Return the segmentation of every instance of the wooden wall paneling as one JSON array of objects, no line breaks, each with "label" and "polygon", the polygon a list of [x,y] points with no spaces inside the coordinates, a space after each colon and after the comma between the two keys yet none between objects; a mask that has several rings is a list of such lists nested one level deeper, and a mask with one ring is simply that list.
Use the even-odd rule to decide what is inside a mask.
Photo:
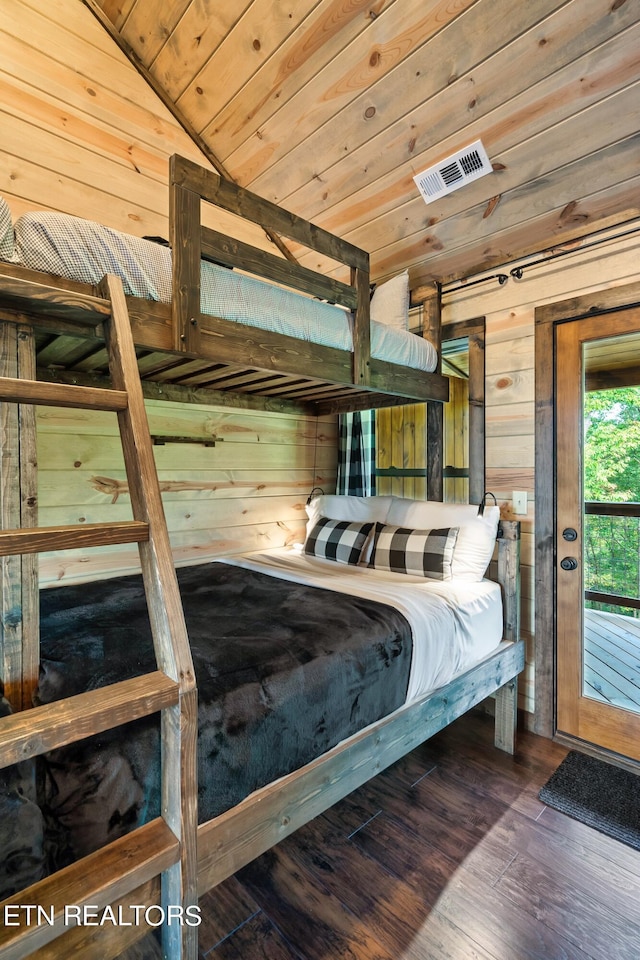
[{"label": "wooden wall paneling", "polygon": [[[391,438],[392,434],[391,423],[391,407],[376,410],[376,467],[386,470],[392,466]],[[392,494],[392,479],[388,477],[377,477],[376,484],[376,493],[387,496]]]},{"label": "wooden wall paneling", "polygon": [[[450,400],[444,407],[444,463],[446,467],[469,468],[469,397],[468,380],[453,375],[450,379]],[[445,478],[443,487],[444,499],[449,502],[467,503],[468,480],[462,478]]]},{"label": "wooden wall paneling", "polygon": [[[132,43],[137,37],[144,38],[144,62],[147,67],[153,64],[166,43],[174,28],[180,21],[193,0],[172,0],[171,4],[162,3],[154,9],[142,0],[98,0],[99,5],[117,28],[121,27],[124,39]],[[124,8],[121,14],[115,18],[110,8],[115,3]]]},{"label": "wooden wall paneling", "polygon": [[[445,216],[433,228],[433,234],[441,242],[459,247],[470,239],[460,229],[460,219],[473,220],[477,238],[486,235],[490,222],[492,230],[505,226],[512,215],[520,222],[530,218],[534,210],[544,210],[544,205],[537,206],[546,194],[557,194],[554,204],[551,200],[547,206],[565,205],[575,198],[575,190],[571,194],[566,168],[573,166],[576,143],[584,143],[592,153],[592,158],[580,162],[585,164],[584,176],[592,174],[604,186],[607,158],[620,157],[626,175],[634,175],[631,157],[636,130],[632,120],[640,89],[640,82],[613,95],[611,99],[568,118],[545,136],[545,156],[541,157],[529,139],[510,150],[499,150],[488,140],[488,149],[505,169],[478,182],[471,207],[469,195],[462,191],[453,194]],[[356,228],[350,223],[348,234],[355,244],[367,242],[372,252],[372,263],[376,263],[378,255],[392,255],[394,244],[406,242],[412,235],[407,229],[407,222],[418,225],[422,199],[409,194],[404,203],[391,205],[385,216]],[[545,175],[545,185],[540,184],[536,192],[535,204],[531,203],[530,182],[541,168]],[[612,113],[628,118],[612,130],[610,119]],[[522,204],[526,193],[529,203],[528,210]],[[609,182],[620,183],[617,173]],[[482,128],[483,143],[487,138],[487,130]],[[497,202],[495,208],[488,206],[494,197]],[[345,230],[345,224],[340,224],[336,229]],[[601,132],[594,137],[594,128]]]},{"label": "wooden wall paneling", "polygon": [[[551,235],[558,244],[589,233],[585,225],[608,217],[611,224],[637,216],[637,201],[640,179],[637,174],[638,137],[631,137],[619,144],[551,173],[537,190],[536,203],[532,206],[528,185],[515,188],[493,209],[490,235],[483,248],[483,260],[478,264],[477,245],[490,231],[483,216],[488,207],[485,201],[449,222],[441,222],[430,232],[429,243],[435,250],[446,248],[450,253],[447,260],[447,280],[464,275],[471,270],[482,270],[546,248]],[[415,282],[425,282],[433,278],[428,261],[424,260],[425,236],[421,230],[412,243],[399,241],[371,254],[372,277],[383,276],[396,272],[406,266],[413,267]],[[583,190],[576,212],[575,187],[576,182],[586,183],[588,192]],[[612,184],[608,171],[615,170]],[[350,239],[358,241],[356,232]]]},{"label": "wooden wall paneling", "polygon": [[[146,402],[152,434],[219,438],[214,448],[193,444],[169,444],[153,447],[175,557],[181,562],[192,562],[230,551],[234,553],[281,545],[304,535],[306,497],[314,484],[331,493],[335,488],[337,449],[337,424],[335,416],[321,419],[232,408],[154,400]],[[39,494],[43,523],[115,521],[131,518],[130,501],[114,416],[99,412],[39,408],[38,417]],[[86,550],[70,556],[47,553],[41,559],[41,575],[44,582],[99,577],[137,569],[135,553],[123,546],[106,550]]]},{"label": "wooden wall paneling", "polygon": [[[569,5],[563,5],[543,28],[548,55],[551,43],[555,62],[539,57],[531,35],[526,31],[473,69],[473,89],[477,96],[472,119],[465,132],[465,143],[481,135],[493,155],[499,155],[598,101],[601,89],[611,94],[637,79],[635,56],[640,28],[631,26],[623,37],[606,38],[589,50],[593,37],[583,44],[585,52],[576,51],[575,18]],[[364,223],[365,212],[374,201],[381,213],[413,198],[406,184],[407,172],[424,169],[461,146],[459,131],[452,132],[451,119],[469,110],[469,91],[461,73],[457,82],[436,84],[429,99],[429,138],[423,139],[422,106],[419,101],[408,114],[376,132],[372,139],[373,117],[362,124],[362,112],[354,109],[350,132],[365,128],[357,146],[350,135],[350,154],[353,164],[340,163],[341,139],[321,154],[327,163],[333,163],[329,197],[319,191],[314,177],[293,191],[287,200],[313,217],[321,214],[328,229],[355,229]],[[510,124],[502,123],[500,109],[507,90],[513,110]],[[409,157],[407,153],[407,130],[411,124],[420,132]],[[431,42],[437,64],[439,51],[435,47],[445,42],[446,30]],[[583,76],[597,79],[594,89],[585,92]],[[359,171],[366,166],[371,178],[363,185]],[[550,77],[543,77],[543,66],[552,66]],[[495,70],[504,81],[505,86],[495,84]],[[447,50],[443,51],[442,65],[447,64]],[[605,31],[614,25],[610,19]]]},{"label": "wooden wall paneling", "polygon": [[[15,217],[27,209],[50,208],[54,196],[56,210],[94,219],[129,233],[168,236],[167,159],[175,151],[202,163],[202,154],[85,8],[79,4],[74,7],[74,17],[64,15],[71,5],[70,0],[59,0],[51,13],[24,0],[15,0],[3,19],[0,43],[4,72],[1,76],[5,162],[0,173],[0,190],[8,197]],[[239,226],[239,219],[222,211],[205,216],[205,222],[267,250],[272,247],[262,231],[251,225]]]},{"label": "wooden wall paneling", "polygon": [[[321,173],[339,160],[339,152],[344,146],[345,131],[349,129],[349,147],[355,149],[384,130],[398,114],[392,105],[403,102],[403,114],[433,98],[451,83],[451,63],[456,62],[456,79],[477,68],[487,56],[488,45],[493,52],[560,4],[557,0],[544,0],[535,8],[514,8],[504,0],[475,4],[466,0],[446,9],[430,0],[429,4],[403,3],[382,14],[360,39],[349,46],[348,54],[318,73],[305,88],[304,99],[297,95],[268,125],[270,150],[260,159],[259,140],[245,140],[229,156],[229,161],[254,176],[254,188],[266,196],[284,198],[312,178],[315,171]],[[287,125],[297,125],[296,138],[287,149],[293,167],[283,161]],[[428,57],[430,68],[417,74],[420,50]],[[308,117],[305,124],[297,123],[297,111],[306,108]],[[370,156],[385,148],[383,136],[378,136],[375,150],[370,150]],[[310,150],[294,149],[305,137],[310,138]],[[422,130],[422,123],[412,128],[410,119],[405,126],[405,138],[410,130]],[[375,104],[375,114],[365,114],[366,105]],[[399,160],[397,153],[386,169],[392,169]],[[403,160],[407,161],[409,152],[405,144]],[[313,157],[319,158],[312,169],[309,164]],[[372,45],[380,54],[371,58]],[[469,88],[463,109],[468,110]],[[465,37],[464,47],[460,42],[461,29]],[[375,82],[375,94],[367,87]],[[448,155],[439,151],[436,160]]]},{"label": "wooden wall paneling", "polygon": [[[406,464],[404,440],[405,442],[404,427],[404,407],[395,406],[391,408],[391,466],[397,469],[403,469]],[[405,478],[400,477],[392,479],[391,490],[392,494],[400,497],[404,496],[405,484]]]},{"label": "wooden wall paneling", "polygon": [[[335,75],[337,69],[352,71],[358,59],[366,72],[379,69],[379,58],[374,55],[374,65],[366,66],[378,33],[385,28],[377,23],[389,8],[399,6],[396,0],[383,0],[376,6],[376,17],[369,16],[369,6],[361,0],[348,4],[318,5],[303,27],[287,40],[261,70],[257,71],[213,121],[207,111],[200,111],[199,102],[187,103],[186,94],[182,104],[200,123],[205,137],[213,127],[220,155],[229,159],[249,137],[258,149],[260,142],[257,132],[286,104],[285,123],[289,125],[289,133],[302,126],[303,110],[307,109],[312,113],[337,107],[336,98],[342,102],[350,100],[349,92],[342,89]],[[313,91],[303,99],[296,96],[297,91],[310,85]],[[329,94],[329,104],[323,106],[322,99],[328,92],[327,87],[334,87],[335,97]],[[270,144],[265,144],[266,157],[274,153]],[[240,171],[239,157],[233,161],[234,170]],[[245,164],[252,162],[245,147]],[[346,66],[339,65],[343,59]]]},{"label": "wooden wall paneling", "polygon": [[[415,430],[414,409],[415,405],[408,405],[404,410],[402,421],[402,448],[403,452],[402,457],[402,466],[405,468],[416,468],[415,455]],[[404,477],[402,496],[413,499],[415,495],[415,478],[411,477]]]},{"label": "wooden wall paneling", "polygon": [[486,489],[486,416],[485,393],[485,323],[483,319],[476,329],[469,333],[468,430],[468,453],[469,479],[467,484],[468,502],[473,503],[481,503]]},{"label": "wooden wall paneling", "polygon": [[[300,44],[300,34],[304,32],[307,16],[313,18],[317,0],[297,0],[295,21],[291,16],[289,10],[273,4],[272,0],[256,0],[252,3],[243,2],[233,9],[208,10],[197,4],[191,4],[188,15],[183,18],[155,61],[153,71],[164,83],[181,110],[197,104],[200,118],[198,126],[207,125],[211,118],[218,115],[240,91],[248,76],[264,70],[273,58],[279,61],[279,79],[282,83],[284,67],[279,55],[280,48],[295,34],[294,43]],[[259,101],[251,108],[245,122],[252,120],[253,114],[271,100],[263,87]],[[289,70],[303,67],[303,60],[287,63]],[[208,30],[215,32],[214,43],[207,40]],[[236,126],[242,123],[243,115],[236,113]],[[180,46],[189,48],[188,54],[181,56]],[[244,63],[247,73],[238,69],[238,62]],[[307,45],[306,51],[309,56],[312,52]],[[198,15],[201,23],[193,22]]]},{"label": "wooden wall paneling", "polygon": [[[211,110],[210,117],[216,114],[218,107],[215,102],[210,102],[210,85],[199,75],[211,55],[218,61],[215,55],[224,44],[225,39],[244,18],[247,8],[251,6],[250,0],[243,0],[234,4],[216,4],[212,6],[198,3],[189,3],[182,16],[176,19],[174,12],[165,14],[171,21],[170,31],[152,63],[152,74],[160,80],[164,89],[171,99],[178,104],[182,93],[192,80],[200,87],[204,107]],[[152,22],[154,11],[145,11],[143,4],[137,4],[138,16],[132,16],[123,35],[129,35],[135,43],[136,37],[135,31],[138,27],[148,35],[158,29]],[[249,57],[251,51],[255,58],[257,50],[244,50],[241,55],[237,50],[233,62],[236,66],[236,75],[241,72],[237,67],[239,56]],[[217,77],[223,90],[231,78],[228,73],[221,71]],[[150,62],[147,53],[146,66]]]}]

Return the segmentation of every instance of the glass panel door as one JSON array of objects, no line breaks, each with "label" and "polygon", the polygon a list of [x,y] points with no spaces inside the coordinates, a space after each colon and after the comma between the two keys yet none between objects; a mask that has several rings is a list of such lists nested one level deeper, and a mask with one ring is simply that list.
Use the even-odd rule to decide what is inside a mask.
[{"label": "glass panel door", "polygon": [[640,759],[640,546],[639,542],[640,508],[640,312],[631,310],[602,317],[591,317],[559,325],[556,331],[556,522],[557,730],[635,759]]}]

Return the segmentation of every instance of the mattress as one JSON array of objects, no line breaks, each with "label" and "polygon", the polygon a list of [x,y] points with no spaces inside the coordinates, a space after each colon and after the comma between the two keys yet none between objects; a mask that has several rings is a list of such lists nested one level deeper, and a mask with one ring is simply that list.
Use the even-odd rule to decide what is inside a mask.
[{"label": "mattress", "polygon": [[[500,589],[494,583],[437,582],[316,559],[285,548],[179,568],[178,574],[198,682],[198,820],[208,820],[257,789],[299,767],[483,659],[499,644],[502,632]],[[160,799],[158,718],[141,719],[0,771],[0,843],[5,855],[0,871],[0,896],[5,896],[88,853],[158,815]],[[154,669],[154,661],[141,577],[130,576],[46,590],[41,594],[42,658],[37,700],[48,702]],[[9,707],[0,700],[0,716]]]},{"label": "mattress", "polygon": [[241,565],[277,577],[301,583],[327,587],[332,590],[382,602],[394,607],[404,615],[412,629],[413,648],[406,702],[414,700],[433,689],[443,685],[490,654],[500,644],[503,633],[503,614],[501,590],[498,583],[486,579],[476,582],[458,580],[436,581],[320,559],[304,554],[299,546],[272,549],[224,559],[226,563]]},{"label": "mattress", "polygon": [[[167,303],[171,300],[171,253],[167,246],[126,234],[87,220],[57,213],[33,212],[22,216],[15,222],[15,248],[11,260],[28,268],[87,283],[98,283],[106,273],[122,278],[125,294]],[[352,316],[347,310],[285,289],[227,268],[203,261],[201,267],[201,305],[203,313],[308,341],[349,351],[353,351]],[[438,355],[430,342],[405,330],[371,321],[371,357],[427,372],[435,371]]]}]

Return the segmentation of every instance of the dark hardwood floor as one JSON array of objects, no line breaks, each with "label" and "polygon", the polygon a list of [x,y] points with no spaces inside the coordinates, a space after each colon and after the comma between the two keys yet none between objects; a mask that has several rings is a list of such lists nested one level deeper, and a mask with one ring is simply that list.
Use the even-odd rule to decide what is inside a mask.
[{"label": "dark hardwood floor", "polygon": [[473,960],[640,960],[640,853],[544,806],[536,795],[566,753],[565,748],[523,732],[515,758],[493,749],[491,719],[477,713],[461,719],[201,899],[200,952],[206,960]]}]

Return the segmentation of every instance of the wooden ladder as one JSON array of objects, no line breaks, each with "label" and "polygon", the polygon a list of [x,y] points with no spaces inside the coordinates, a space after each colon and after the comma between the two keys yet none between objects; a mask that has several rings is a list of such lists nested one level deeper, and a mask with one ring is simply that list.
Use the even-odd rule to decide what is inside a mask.
[{"label": "wooden ladder", "polygon": [[[125,298],[120,280],[107,276],[98,291],[111,310],[103,322],[113,389],[52,384],[18,376],[0,377],[0,400],[25,405],[40,404],[117,412],[134,519],[130,522],[4,529],[0,533],[0,559],[20,555],[28,560],[42,551],[100,546],[117,543],[137,542],[157,662],[157,671],[46,705],[23,709],[0,721],[0,767],[5,767],[160,710],[161,714],[162,816],[12,897],[7,903],[36,905],[55,910],[56,924],[0,925],[0,957],[5,960],[27,956],[101,958],[117,954],[146,930],[124,927],[115,930],[114,945],[107,954],[104,926],[64,926],[65,906],[103,910],[109,905],[148,904],[163,908],[153,912],[152,925],[163,915],[173,919],[162,927],[164,956],[173,960],[194,960],[197,956],[197,926],[179,921],[180,911],[197,903],[196,827],[197,823],[196,756],[197,697],[192,661],[166,525]],[[34,620],[23,626],[22,648],[17,655],[21,674],[37,673],[39,634],[36,604]],[[31,418],[29,438],[23,425],[15,430],[34,451],[35,417]],[[17,407],[28,415],[31,406]]]}]

